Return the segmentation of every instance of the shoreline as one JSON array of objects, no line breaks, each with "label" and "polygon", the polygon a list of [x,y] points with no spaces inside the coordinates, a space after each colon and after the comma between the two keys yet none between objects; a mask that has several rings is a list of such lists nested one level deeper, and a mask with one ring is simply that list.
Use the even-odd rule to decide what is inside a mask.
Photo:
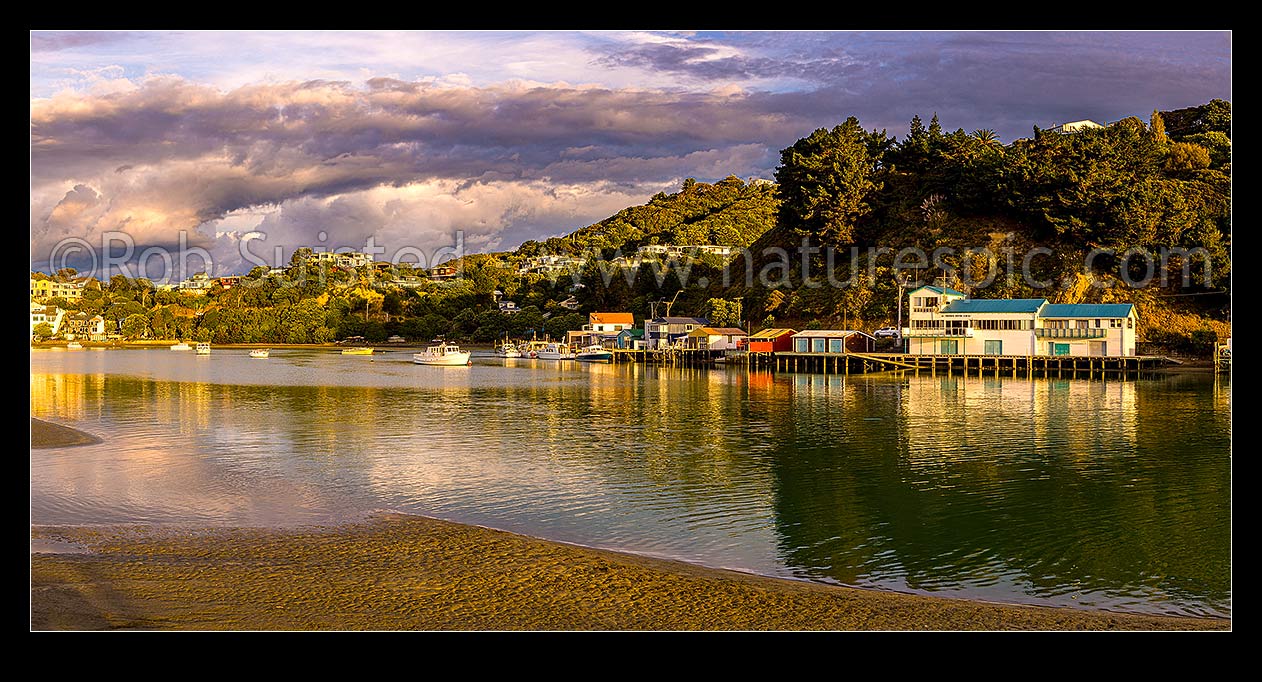
[{"label": "shoreline", "polygon": [[103,443],[102,439],[92,434],[61,424],[42,420],[31,416],[31,422],[30,445],[31,449],[42,449],[71,447]]},{"label": "shoreline", "polygon": [[89,553],[31,553],[31,629],[540,630],[1230,630],[1231,619],[1161,616],[999,603],[874,590],[771,577],[565,543],[419,516],[381,513],[363,523],[290,529],[146,527],[32,527],[32,539],[87,547]]}]

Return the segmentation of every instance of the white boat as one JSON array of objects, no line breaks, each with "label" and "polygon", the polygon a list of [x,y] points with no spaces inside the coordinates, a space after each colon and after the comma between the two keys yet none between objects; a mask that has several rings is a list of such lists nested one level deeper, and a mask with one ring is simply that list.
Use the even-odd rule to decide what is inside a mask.
[{"label": "white boat", "polygon": [[575,359],[576,354],[570,350],[569,346],[565,344],[555,343],[548,343],[541,349],[537,351],[535,356],[539,359],[552,360]]},{"label": "white boat", "polygon": [[66,349],[69,350],[79,350],[83,349],[83,345],[76,341],[72,341],[67,344]]},{"label": "white boat", "polygon": [[505,358],[518,358],[522,357],[522,353],[513,342],[506,342],[497,348],[496,349],[495,353],[498,357]]},{"label": "white boat", "polygon": [[170,349],[172,351],[189,351],[194,349],[190,345],[182,341],[178,343],[171,346]]},{"label": "white boat", "polygon": [[461,366],[470,365],[470,351],[461,351],[457,345],[449,343],[428,347],[424,353],[413,353],[413,362],[417,364],[443,366]]},{"label": "white boat", "polygon": [[264,359],[268,358],[270,353],[270,349],[254,349],[249,352],[249,357],[253,358]]},{"label": "white boat", "polygon": [[209,355],[211,351],[211,347],[209,343],[200,342],[202,343],[196,343],[196,347],[195,351],[197,355]]},{"label": "white boat", "polygon": [[582,348],[575,354],[575,359],[579,361],[594,362],[612,362],[613,358],[613,353],[609,350],[598,344],[594,344]]}]

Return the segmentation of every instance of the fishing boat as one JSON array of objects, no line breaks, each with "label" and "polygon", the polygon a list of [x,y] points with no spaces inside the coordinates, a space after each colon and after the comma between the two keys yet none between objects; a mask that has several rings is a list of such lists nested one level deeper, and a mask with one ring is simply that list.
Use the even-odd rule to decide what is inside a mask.
[{"label": "fishing boat", "polygon": [[496,348],[495,353],[498,357],[505,358],[520,358],[523,354],[513,342],[505,342]]},{"label": "fishing boat", "polygon": [[590,362],[612,362],[613,358],[613,353],[609,350],[598,344],[592,344],[581,349],[576,353],[575,359],[579,361]]},{"label": "fishing boat", "polygon": [[190,351],[194,349],[191,346],[185,342],[180,342],[169,347],[170,351]]},{"label": "fishing boat", "polygon": [[374,351],[369,347],[355,347],[341,350],[341,355],[372,355]]},{"label": "fishing boat", "polygon": [[211,347],[210,343],[201,342],[196,344],[195,353],[198,355],[209,355],[211,351]]},{"label": "fishing boat", "polygon": [[253,358],[262,359],[267,359],[270,353],[270,349],[254,349],[249,352],[249,357]]},{"label": "fishing boat", "polygon": [[460,350],[456,344],[444,343],[444,344],[428,347],[425,352],[413,354],[413,362],[417,364],[443,366],[462,366],[471,365],[470,352]]},{"label": "fishing boat", "polygon": [[67,344],[66,349],[69,350],[79,350],[83,349],[83,345],[76,341],[72,341]]},{"label": "fishing boat", "polygon": [[541,350],[536,351],[535,357],[539,359],[552,360],[574,359],[576,354],[570,350],[569,345],[558,343],[546,343]]}]

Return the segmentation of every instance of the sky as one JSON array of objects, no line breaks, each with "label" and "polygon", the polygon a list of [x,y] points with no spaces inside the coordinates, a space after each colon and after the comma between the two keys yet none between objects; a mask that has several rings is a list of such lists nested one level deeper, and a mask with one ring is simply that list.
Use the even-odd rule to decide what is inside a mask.
[{"label": "sky", "polygon": [[[994,129],[1004,143],[1057,123],[1088,118],[1102,123],[1231,97],[1231,32],[366,32],[300,31],[282,32],[32,31],[31,45],[31,269],[47,272],[63,265],[98,271],[110,259],[159,281],[168,277],[164,249],[179,276],[180,246],[207,254],[216,276],[245,272],[259,262],[287,261],[295,247],[362,249],[371,237],[381,260],[426,261],[459,245],[466,252],[509,250],[528,240],[562,235],[679,186],[683,179],[772,178],[781,150],[812,131],[856,116],[863,127],[905,136],[912,115],[937,116],[946,130]],[[184,257],[186,268],[195,271],[199,259]]]}]

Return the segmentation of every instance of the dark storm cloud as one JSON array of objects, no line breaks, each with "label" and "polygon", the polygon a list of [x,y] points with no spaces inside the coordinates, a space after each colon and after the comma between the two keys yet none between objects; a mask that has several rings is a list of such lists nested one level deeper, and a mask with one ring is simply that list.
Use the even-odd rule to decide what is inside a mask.
[{"label": "dark storm cloud", "polygon": [[[1230,34],[1193,32],[1004,33],[954,33],[758,34],[721,39],[663,42],[607,47],[595,58],[598,63],[636,66],[717,83],[735,78],[797,79],[803,83],[793,89],[825,96],[832,105],[792,110],[824,126],[853,113],[868,127],[887,127],[901,134],[913,113],[927,117],[936,111],[950,127],[996,129],[1006,141],[1030,133],[1031,127],[1087,117],[1111,121],[1130,115],[1199,104],[1216,97],[1230,98]],[[721,51],[728,42],[744,49]]]}]

